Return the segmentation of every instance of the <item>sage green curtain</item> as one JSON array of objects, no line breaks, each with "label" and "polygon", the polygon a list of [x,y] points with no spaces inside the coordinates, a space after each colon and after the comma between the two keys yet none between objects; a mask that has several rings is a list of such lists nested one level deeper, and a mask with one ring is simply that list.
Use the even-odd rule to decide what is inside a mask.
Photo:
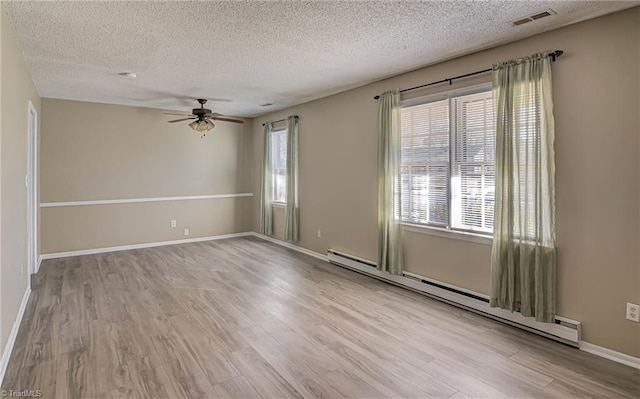
[{"label": "sage green curtain", "polygon": [[491,262],[491,280],[490,305],[534,317],[537,321],[554,322],[556,299],[555,171],[554,152],[554,125],[552,93],[551,60],[547,54],[536,54],[532,56],[493,65],[493,96],[497,118],[494,232]]},{"label": "sage green curtain", "polygon": [[298,241],[298,216],[299,212],[298,207],[298,116],[289,116],[287,119],[287,148],[286,171],[286,196],[285,219],[285,240],[290,241]]},{"label": "sage green curtain", "polygon": [[271,122],[266,122],[264,125],[264,143],[263,160],[261,182],[261,204],[260,202],[261,216],[260,233],[266,235],[272,235],[273,231],[272,212],[272,189],[271,152],[271,134],[272,126]]},{"label": "sage green curtain", "polygon": [[379,178],[378,189],[378,269],[397,275],[402,274],[403,264],[400,217],[400,134],[401,130],[400,121],[400,93],[396,90],[383,93],[379,98],[378,133],[378,174]]}]

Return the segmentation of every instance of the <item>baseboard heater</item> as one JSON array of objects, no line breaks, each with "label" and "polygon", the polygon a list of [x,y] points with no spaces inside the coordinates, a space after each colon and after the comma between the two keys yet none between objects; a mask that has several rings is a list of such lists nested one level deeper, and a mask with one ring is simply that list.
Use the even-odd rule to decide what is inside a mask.
[{"label": "baseboard heater", "polygon": [[485,295],[431,279],[409,272],[404,272],[401,277],[377,270],[375,262],[331,249],[328,249],[328,259],[331,263],[365,274],[383,281],[415,291],[441,301],[537,334],[579,348],[581,337],[581,323],[576,321],[557,316],[554,323],[545,323],[537,322],[532,318],[523,316],[517,312],[512,313],[505,310],[489,307],[489,297]]}]

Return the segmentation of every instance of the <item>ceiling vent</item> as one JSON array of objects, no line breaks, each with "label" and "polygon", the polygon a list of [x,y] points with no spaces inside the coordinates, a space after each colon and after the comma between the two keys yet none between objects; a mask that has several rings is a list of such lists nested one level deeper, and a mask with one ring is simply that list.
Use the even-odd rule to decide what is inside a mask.
[{"label": "ceiling vent", "polygon": [[548,9],[541,12],[513,21],[512,20],[512,25],[515,26],[519,26],[539,19],[558,14],[552,9]]}]

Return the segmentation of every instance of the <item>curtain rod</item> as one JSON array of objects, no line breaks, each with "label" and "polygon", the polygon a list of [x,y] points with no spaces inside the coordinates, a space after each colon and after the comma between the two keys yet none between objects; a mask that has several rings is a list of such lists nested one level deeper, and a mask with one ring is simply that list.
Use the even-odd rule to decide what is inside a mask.
[{"label": "curtain rod", "polygon": [[[288,119],[289,118],[284,118],[284,119],[268,122],[271,123],[273,126],[273,124],[287,121]],[[296,118],[298,118],[298,116],[296,115],[292,115]],[[266,124],[267,123],[263,123],[262,126],[265,126]]]},{"label": "curtain rod", "polygon": [[[454,80],[460,79],[484,73],[494,70],[491,68],[487,69],[481,70],[457,76],[436,81],[418,86],[400,90],[400,93],[414,90],[434,85],[448,82],[450,86]],[[549,54],[553,63],[557,58],[564,54],[563,50],[557,50]],[[373,99],[379,99],[381,95],[376,95]]]}]

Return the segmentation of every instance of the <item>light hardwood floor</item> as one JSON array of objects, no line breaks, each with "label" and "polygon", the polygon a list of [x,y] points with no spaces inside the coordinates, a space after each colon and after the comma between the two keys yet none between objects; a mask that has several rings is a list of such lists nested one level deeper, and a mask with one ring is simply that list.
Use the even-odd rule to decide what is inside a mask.
[{"label": "light hardwood floor", "polygon": [[640,375],[638,371],[522,331],[255,238],[240,238],[44,261],[36,289],[32,292],[2,388],[6,390],[41,390],[43,398],[315,398],[419,398],[585,397],[640,398]]}]

